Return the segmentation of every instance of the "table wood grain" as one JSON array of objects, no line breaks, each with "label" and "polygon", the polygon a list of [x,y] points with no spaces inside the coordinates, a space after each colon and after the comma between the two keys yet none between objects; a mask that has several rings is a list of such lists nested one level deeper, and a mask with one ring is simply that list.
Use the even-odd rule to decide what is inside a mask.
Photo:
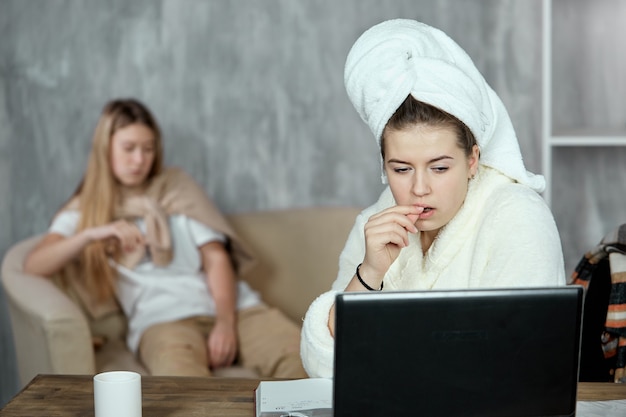
[{"label": "table wood grain", "polygon": [[[142,404],[144,417],[161,417],[196,416],[209,417],[213,416],[228,417],[254,417],[254,392],[260,380],[252,379],[176,377],[142,376]],[[93,377],[88,375],[38,375],[0,411],[0,417],[28,416],[33,417],[74,417],[94,417],[93,400]],[[579,383],[578,399],[590,401],[626,399],[626,384],[600,383]]]}]

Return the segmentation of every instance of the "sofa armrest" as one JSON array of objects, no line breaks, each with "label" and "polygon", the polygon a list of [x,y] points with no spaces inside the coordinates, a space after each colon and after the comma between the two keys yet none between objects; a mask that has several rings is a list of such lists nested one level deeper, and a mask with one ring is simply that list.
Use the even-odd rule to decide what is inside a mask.
[{"label": "sofa armrest", "polygon": [[18,243],[9,249],[4,258],[2,266],[2,279],[8,303],[18,364],[18,372],[23,385],[40,373],[67,374],[93,374],[95,370],[94,351],[89,326],[85,315],[71,299],[49,279],[24,273],[23,264],[25,257],[40,237],[34,237]]}]

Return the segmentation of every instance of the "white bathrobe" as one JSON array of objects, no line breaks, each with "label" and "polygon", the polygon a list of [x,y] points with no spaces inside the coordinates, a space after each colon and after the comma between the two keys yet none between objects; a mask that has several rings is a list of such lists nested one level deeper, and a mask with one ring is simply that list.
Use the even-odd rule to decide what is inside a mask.
[{"label": "white bathrobe", "polygon": [[[471,180],[466,201],[454,219],[444,227],[425,256],[423,256],[419,236],[410,234],[410,245],[403,249],[384,277],[384,291],[468,288],[518,287],[565,285],[566,281],[560,239],[552,214],[542,198],[527,186],[514,182],[497,170],[480,165],[476,178]],[[370,216],[396,204],[388,187],[376,203],[362,212],[357,219],[339,259],[339,274],[331,290],[318,297],[311,305],[304,319],[301,343],[301,355],[305,369],[311,377],[333,377],[334,341],[328,328],[329,313],[337,292],[342,291],[354,275],[356,267],[363,260],[365,252],[364,226]]]},{"label": "white bathrobe", "polygon": [[[408,95],[454,115],[472,131],[480,149],[480,165],[476,178],[470,181],[465,202],[454,218],[442,229],[424,257],[418,235],[410,235],[410,245],[403,249],[384,277],[384,290],[422,290],[566,285],[565,272],[560,239],[552,214],[539,194],[545,187],[545,179],[525,169],[515,131],[503,103],[487,83],[464,50],[442,31],[419,22],[405,19],[394,19],[377,24],[362,34],[349,51],[344,72],[344,81],[349,98],[362,119],[367,123],[379,145],[386,123]],[[311,304],[304,320],[301,342],[301,355],[305,369],[313,377],[333,377],[334,341],[328,329],[328,318],[336,293],[345,289],[365,255],[364,226],[370,216],[396,204],[389,189],[385,189],[376,204],[365,210],[358,216],[339,260],[339,274],[330,291],[321,295]]]}]

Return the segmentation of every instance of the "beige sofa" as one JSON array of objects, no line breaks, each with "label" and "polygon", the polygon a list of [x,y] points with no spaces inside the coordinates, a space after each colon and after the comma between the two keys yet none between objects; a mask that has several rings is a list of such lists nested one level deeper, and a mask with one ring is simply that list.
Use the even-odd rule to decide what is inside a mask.
[{"label": "beige sofa", "polygon": [[[90,321],[79,307],[62,291],[48,279],[25,274],[22,268],[24,257],[40,237],[32,237],[16,244],[6,253],[2,266],[2,282],[4,286],[13,330],[20,379],[24,385],[39,373],[68,374],[93,374],[107,370],[120,369],[134,370],[146,374],[146,370],[125,347],[124,336],[126,321],[122,314],[115,314],[96,321]],[[300,323],[308,307],[315,297],[329,288],[337,273],[338,257],[359,209],[348,207],[317,207],[238,214],[229,216],[232,225],[255,252],[259,260],[255,268],[244,277],[264,298],[267,303],[280,308],[295,321]],[[254,372],[233,366],[222,371],[219,376],[255,377]],[[92,335],[103,336],[108,340],[100,349],[94,349]]]}]

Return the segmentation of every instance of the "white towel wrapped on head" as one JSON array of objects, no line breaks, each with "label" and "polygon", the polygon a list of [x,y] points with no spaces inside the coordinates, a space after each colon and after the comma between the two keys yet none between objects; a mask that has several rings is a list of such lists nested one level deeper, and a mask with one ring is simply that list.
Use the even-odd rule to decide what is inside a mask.
[{"label": "white towel wrapped on head", "polygon": [[509,115],[500,99],[487,83],[465,51],[442,31],[419,22],[405,19],[395,19],[380,23],[364,32],[349,52],[345,66],[344,81],[348,95],[360,116],[369,126],[379,144],[385,125],[409,94],[418,100],[434,106],[456,117],[468,126],[476,138],[481,152],[481,164],[495,168],[511,178],[540,192],[546,187],[544,177],[527,172],[524,166],[518,142]]}]

